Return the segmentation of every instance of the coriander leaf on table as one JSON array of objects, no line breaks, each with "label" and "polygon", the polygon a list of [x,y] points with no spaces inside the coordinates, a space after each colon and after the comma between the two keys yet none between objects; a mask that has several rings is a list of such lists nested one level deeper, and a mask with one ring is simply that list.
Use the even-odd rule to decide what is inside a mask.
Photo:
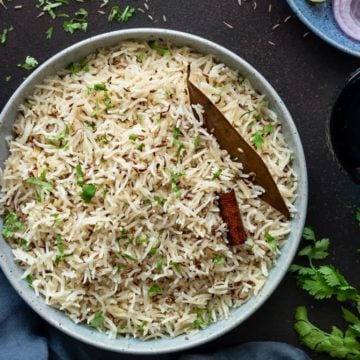
[{"label": "coriander leaf on table", "polygon": [[317,299],[322,299],[334,297],[341,302],[349,300],[354,301],[360,301],[360,294],[354,287],[349,284],[339,270],[331,265],[324,265],[317,267],[313,265],[313,260],[320,260],[324,259],[329,255],[328,251],[330,240],[326,239],[317,240],[314,231],[310,228],[304,228],[304,235],[305,239],[313,241],[313,245],[309,245],[299,251],[298,255],[308,257],[309,262],[309,266],[303,266],[294,264],[290,267],[290,271],[296,273],[299,286]]},{"label": "coriander leaf on table", "polygon": [[355,214],[356,220],[359,226],[360,226],[360,208],[356,208],[356,210]]},{"label": "coriander leaf on table", "polygon": [[18,64],[17,66],[22,68],[26,70],[31,70],[35,69],[38,65],[38,62],[34,57],[30,56],[26,56],[25,60],[23,64]]},{"label": "coriander leaf on table", "polygon": [[[303,236],[306,240],[314,242],[299,251],[298,255],[308,257],[308,266],[293,264],[290,269],[291,272],[295,273],[300,287],[305,290],[317,300],[335,297],[339,302],[352,301],[357,305],[357,311],[360,312],[360,294],[333,265],[321,265],[317,266],[312,262],[327,258],[330,239],[325,239],[317,240],[314,231],[310,228],[305,228]],[[296,309],[294,328],[298,334],[301,342],[309,348],[317,352],[323,352],[328,353],[331,357],[343,359],[360,359],[360,344],[357,339],[360,338],[360,318],[347,308],[342,307],[343,318],[349,324],[345,332],[333,325],[331,332],[326,332],[313,325],[308,318],[306,309],[303,305]]]},{"label": "coriander leaf on table", "polygon": [[360,344],[352,334],[351,332],[347,331],[345,333],[333,325],[331,332],[329,333],[323,331],[311,323],[308,317],[306,308],[302,305],[296,309],[296,316],[295,314],[296,321],[294,327],[298,334],[301,342],[309,348],[318,352],[325,352],[334,358],[347,359],[360,359]]}]

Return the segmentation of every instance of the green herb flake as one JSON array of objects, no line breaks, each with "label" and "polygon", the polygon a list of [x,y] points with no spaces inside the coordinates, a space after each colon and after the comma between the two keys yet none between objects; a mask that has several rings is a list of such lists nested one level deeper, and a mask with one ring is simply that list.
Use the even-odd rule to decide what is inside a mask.
[{"label": "green herb flake", "polygon": [[66,148],[67,146],[67,141],[64,141],[68,138],[69,134],[69,129],[67,125],[65,125],[65,128],[62,134],[55,136],[46,138],[47,142],[57,148]]},{"label": "green herb flake", "polygon": [[49,195],[51,190],[53,189],[53,185],[46,181],[47,170],[42,171],[42,172],[38,178],[34,177],[30,177],[26,180],[28,184],[30,184],[35,185],[39,187],[43,190],[44,194]]},{"label": "green herb flake", "polygon": [[223,265],[225,262],[225,258],[221,254],[215,253],[213,257],[213,260],[214,264],[218,266],[219,265]]},{"label": "green herb flake", "polygon": [[34,69],[38,66],[38,62],[34,57],[30,56],[26,56],[25,61],[23,64],[18,64],[17,66],[29,71]]},{"label": "green herb flake", "polygon": [[183,172],[175,173],[172,171],[170,172],[171,180],[171,187],[172,191],[176,194],[177,197],[180,196],[180,190],[178,187],[178,183],[180,178],[186,174]]},{"label": "green herb flake", "polygon": [[87,127],[93,131],[97,130],[96,129],[96,124],[94,123],[88,122],[90,121],[86,121],[84,122]]},{"label": "green herb flake", "polygon": [[155,283],[148,289],[148,296],[152,298],[153,297],[158,295],[162,295],[163,294],[163,290],[161,286]]},{"label": "green herb flake", "polygon": [[86,32],[88,28],[88,23],[83,21],[77,21],[77,20],[73,18],[74,19],[64,21],[63,23],[63,27],[64,31],[69,33],[72,34],[76,31],[82,31]]},{"label": "green herb flake", "polygon": [[137,150],[142,151],[143,151],[144,147],[145,149],[145,145],[146,144],[142,143],[137,147]]},{"label": "green herb flake", "polygon": [[77,185],[83,186],[85,181],[84,180],[84,176],[82,171],[81,166],[79,163],[78,166],[77,164],[75,168],[75,172],[77,183]]},{"label": "green herb flake", "polygon": [[206,323],[202,320],[201,319],[197,319],[192,322],[191,327],[194,329],[200,329],[205,327],[206,325]]},{"label": "green herb flake", "polygon": [[92,199],[95,196],[96,192],[96,186],[93,184],[85,184],[82,186],[82,190],[81,197],[83,199],[85,203],[90,203]]},{"label": "green herb flake", "polygon": [[357,208],[355,212],[355,217],[358,224],[360,227],[360,208]]},{"label": "green herb flake", "polygon": [[143,330],[145,326],[145,324],[146,326],[148,322],[146,321],[142,321],[141,323],[137,325],[137,327],[139,330]]},{"label": "green herb flake", "polygon": [[252,141],[255,146],[257,149],[261,149],[265,142],[265,140],[264,136],[270,134],[273,128],[274,127],[270,124],[269,124],[262,130],[256,131],[252,136]]},{"label": "green herb flake", "polygon": [[96,91],[107,91],[107,89],[105,83],[98,83],[94,85],[93,89]]},{"label": "green herb flake", "polygon": [[144,52],[140,52],[140,53],[136,55],[136,59],[138,63],[139,62],[141,63],[145,60],[146,56],[146,53]]},{"label": "green herb flake", "polygon": [[275,252],[277,248],[277,243],[276,238],[271,235],[271,234],[267,232],[267,233],[264,234],[264,236],[272,252]]},{"label": "green herb flake", "polygon": [[74,62],[69,64],[69,65],[65,68],[71,72],[71,74],[77,74],[81,71],[89,72],[89,66],[85,59],[81,60],[83,61],[78,62]]},{"label": "green herb flake", "polygon": [[14,30],[13,26],[9,26],[8,28],[5,28],[1,31],[0,36],[0,44],[6,44],[8,36],[9,33]]},{"label": "green herb flake", "polygon": [[112,20],[118,21],[119,16],[120,18],[121,11],[120,7],[117,5],[116,5],[112,7],[109,12],[108,19],[109,22],[114,21]]},{"label": "green herb flake", "polygon": [[175,126],[173,132],[173,137],[176,141],[179,137],[180,135],[180,130],[179,128]]},{"label": "green herb flake", "polygon": [[104,317],[102,312],[100,311],[98,312],[96,312],[93,318],[90,322],[89,325],[96,328],[102,325],[104,320]]},{"label": "green herb flake", "polygon": [[9,238],[14,236],[16,232],[21,231],[24,229],[24,225],[19,219],[16,213],[12,211],[6,210],[3,224],[2,233],[3,236]]},{"label": "green herb flake", "polygon": [[200,137],[198,134],[196,137],[195,135],[194,142],[194,147],[196,151],[200,146]]},{"label": "green herb flake", "polygon": [[163,206],[167,200],[166,198],[159,196],[154,196],[154,200],[161,206]]},{"label": "green herb flake", "polygon": [[136,257],[133,256],[127,253],[123,252],[120,254],[123,258],[133,261],[136,261],[137,260]]},{"label": "green herb flake", "polygon": [[126,6],[124,10],[121,10],[119,6],[115,5],[110,9],[108,17],[108,21],[110,22],[114,21],[121,22],[126,22],[133,16],[135,12],[135,8],[128,6]]},{"label": "green herb flake", "polygon": [[26,280],[29,286],[32,286],[34,279],[32,275],[30,273],[28,276],[27,274]]},{"label": "green herb flake", "polygon": [[135,141],[138,137],[138,135],[134,134],[130,134],[129,137],[130,140]]},{"label": "green herb flake", "polygon": [[62,261],[65,257],[64,248],[61,236],[58,233],[55,238],[57,247],[58,253],[56,257],[55,263],[58,265],[60,261]]},{"label": "green herb flake", "polygon": [[128,6],[127,5],[123,11],[120,16],[120,20],[123,22],[126,22],[133,16],[135,12],[135,8]]},{"label": "green herb flake", "polygon": [[12,76],[10,75],[9,75],[5,77],[5,81],[7,82],[11,80]]},{"label": "green herb flake", "polygon": [[213,175],[212,180],[216,180],[216,179],[220,178],[222,171],[222,169],[218,169]]},{"label": "green herb flake", "polygon": [[49,27],[47,31],[46,32],[46,39],[51,39],[53,35],[54,29],[53,27]]},{"label": "green herb flake", "polygon": [[158,250],[160,246],[159,242],[157,245],[153,246],[150,250],[148,254],[150,257],[154,255],[155,255]]},{"label": "green herb flake", "polygon": [[161,271],[163,267],[163,258],[161,258],[157,260],[156,265],[156,269],[159,271]]},{"label": "green herb flake", "polygon": [[181,273],[181,268],[180,264],[171,260],[169,263],[170,267],[171,265],[177,273]]},{"label": "green herb flake", "polygon": [[166,56],[170,55],[170,52],[168,48],[163,47],[159,45],[154,41],[149,41],[148,44],[151,49],[156,51],[160,56]]}]

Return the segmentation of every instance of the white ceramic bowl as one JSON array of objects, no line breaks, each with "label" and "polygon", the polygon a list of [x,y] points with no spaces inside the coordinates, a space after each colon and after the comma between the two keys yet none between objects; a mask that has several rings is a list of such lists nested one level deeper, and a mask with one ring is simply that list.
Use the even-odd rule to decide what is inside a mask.
[{"label": "white ceramic bowl", "polygon": [[178,46],[188,45],[200,52],[206,54],[213,54],[219,60],[248,78],[259,92],[265,94],[270,103],[270,107],[278,114],[288,144],[295,154],[294,167],[298,177],[298,195],[295,205],[299,211],[291,223],[292,231],[284,247],[275,267],[271,270],[268,279],[259,294],[240,307],[231,311],[231,316],[227,319],[212,324],[207,328],[191,336],[183,335],[175,338],[144,341],[132,338],[128,339],[123,338],[109,339],[106,334],[101,333],[85,325],[78,325],[74,323],[63,313],[46,305],[42,297],[36,297],[34,291],[30,288],[25,280],[21,280],[22,270],[15,262],[9,246],[0,235],[0,265],[7,278],[18,293],[37,313],[51,324],[67,334],[83,342],[112,351],[136,354],[157,354],[178,351],[203,344],[220,336],[239,325],[259,308],[277,287],[284,276],[296,252],[301,236],[305,220],[307,205],[307,176],[306,165],[302,146],[298,133],[291,116],[279,96],[269,83],[249,64],[241,58],[228,50],[214,43],[197,36],[177,31],[149,28],[123,30],[102,34],[80,42],[60,52],[48,60],[32,73],[17,90],[10,99],[0,115],[0,165],[4,163],[9,154],[5,140],[5,136],[10,135],[12,126],[17,114],[18,107],[28,95],[32,93],[35,85],[41,83],[46,76],[56,73],[71,62],[76,61],[93,52],[100,47],[109,47],[129,39],[147,40],[162,39]]}]

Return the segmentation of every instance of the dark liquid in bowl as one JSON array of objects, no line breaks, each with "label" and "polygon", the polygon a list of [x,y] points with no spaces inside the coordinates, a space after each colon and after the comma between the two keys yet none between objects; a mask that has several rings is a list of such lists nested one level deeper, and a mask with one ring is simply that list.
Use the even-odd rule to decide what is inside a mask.
[{"label": "dark liquid in bowl", "polygon": [[330,135],[334,151],[340,163],[356,182],[360,183],[360,70],[351,77],[336,102],[333,109],[330,121]]}]

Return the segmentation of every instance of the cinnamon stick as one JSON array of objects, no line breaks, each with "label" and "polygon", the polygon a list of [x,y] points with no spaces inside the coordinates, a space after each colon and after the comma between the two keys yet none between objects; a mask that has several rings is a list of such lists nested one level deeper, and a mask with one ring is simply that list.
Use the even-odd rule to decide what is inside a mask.
[{"label": "cinnamon stick", "polygon": [[245,230],[243,224],[239,207],[236,198],[235,191],[231,190],[230,192],[224,193],[219,193],[219,202],[220,214],[223,220],[228,226],[228,238],[230,245],[235,246],[243,244],[246,241],[247,235]]}]

